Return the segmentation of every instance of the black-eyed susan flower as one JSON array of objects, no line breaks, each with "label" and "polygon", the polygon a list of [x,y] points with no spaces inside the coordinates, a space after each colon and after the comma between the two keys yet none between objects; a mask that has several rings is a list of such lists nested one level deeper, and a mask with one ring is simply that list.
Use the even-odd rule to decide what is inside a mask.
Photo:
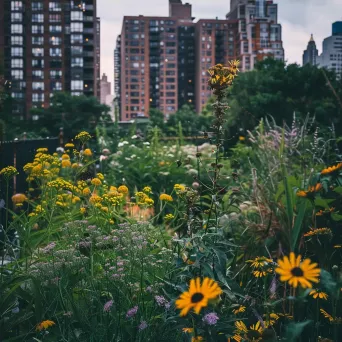
[{"label": "black-eyed susan flower", "polygon": [[208,301],[217,297],[222,293],[222,291],[218,284],[213,280],[209,278],[204,278],[202,285],[199,277],[190,281],[189,291],[182,293],[180,297],[176,301],[176,308],[181,309],[180,316],[185,316],[192,308],[197,315],[202,309],[208,305]]},{"label": "black-eyed susan flower", "polygon": [[159,198],[161,201],[172,202],[173,200],[172,196],[171,196],[167,194],[161,194]]},{"label": "black-eyed susan flower", "polygon": [[234,331],[235,335],[231,338],[235,341],[240,342],[244,340],[249,341],[261,341],[263,329],[259,321],[248,329],[244,322],[242,321],[236,321],[235,324],[236,330]]},{"label": "black-eyed susan flower", "polygon": [[44,321],[43,321],[37,325],[36,330],[40,331],[48,329],[48,328],[53,326],[54,324],[55,326],[55,322],[54,322],[50,320],[46,320]]},{"label": "black-eyed susan flower", "polygon": [[264,277],[266,276],[272,272],[272,270],[256,270],[251,273],[255,276],[253,277],[260,278]]},{"label": "black-eyed susan flower", "polygon": [[264,315],[265,318],[264,323],[266,328],[267,328],[275,324],[279,318],[280,318],[278,314],[274,313],[270,313],[269,315]]},{"label": "black-eyed susan flower", "polygon": [[262,256],[260,257],[256,257],[255,259],[251,260],[247,260],[246,263],[250,263],[251,265],[249,266],[256,268],[262,268],[273,262],[273,260],[269,258]]},{"label": "black-eyed susan flower", "polygon": [[333,316],[331,315],[323,309],[320,309],[320,311],[325,318],[326,318],[331,322],[335,321],[334,320]]},{"label": "black-eyed susan flower", "polygon": [[283,282],[287,282],[295,288],[299,285],[304,288],[312,288],[311,282],[318,283],[318,278],[321,270],[317,267],[317,263],[311,263],[311,259],[306,259],[303,261],[301,261],[301,255],[296,256],[292,251],[289,257],[285,256],[283,260],[278,260],[278,266],[275,270],[280,276],[280,280]]},{"label": "black-eyed susan flower", "polygon": [[317,228],[315,229],[311,228],[308,232],[303,235],[306,237],[322,235],[332,235],[332,230],[329,228]]},{"label": "black-eyed susan flower", "polygon": [[315,299],[322,299],[327,300],[328,298],[328,297],[327,293],[313,289],[309,294],[310,295]]},{"label": "black-eyed susan flower", "polygon": [[234,315],[239,315],[237,314],[241,313],[245,312],[246,308],[245,306],[240,305],[237,309],[233,309],[232,311]]},{"label": "black-eyed susan flower", "polygon": [[305,191],[303,190],[298,191],[296,195],[299,197],[302,197],[310,199],[314,199],[317,193],[322,190],[322,185],[321,183],[317,183],[317,184],[313,186],[309,186],[308,190]]},{"label": "black-eyed susan flower", "polygon": [[337,163],[339,164],[323,169],[321,172],[322,175],[327,175],[331,174],[336,173],[342,169],[342,163]]}]

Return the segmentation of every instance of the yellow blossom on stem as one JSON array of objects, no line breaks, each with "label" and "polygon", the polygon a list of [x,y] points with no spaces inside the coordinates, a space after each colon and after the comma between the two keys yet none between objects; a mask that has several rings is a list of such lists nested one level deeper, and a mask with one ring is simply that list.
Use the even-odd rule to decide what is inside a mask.
[{"label": "yellow blossom on stem", "polygon": [[43,321],[37,325],[36,330],[40,331],[48,329],[48,328],[53,326],[54,325],[56,324],[52,321],[50,320],[46,320],[44,321]]},{"label": "yellow blossom on stem", "polygon": [[167,194],[161,194],[159,198],[161,201],[172,202],[173,200],[172,196],[171,196]]}]

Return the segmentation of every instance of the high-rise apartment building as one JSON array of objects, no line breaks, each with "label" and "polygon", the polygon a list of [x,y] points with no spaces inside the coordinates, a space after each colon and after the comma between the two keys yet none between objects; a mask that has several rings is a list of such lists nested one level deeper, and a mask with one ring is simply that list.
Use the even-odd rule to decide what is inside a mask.
[{"label": "high-rise apartment building", "polygon": [[101,45],[100,41],[101,31],[100,18],[96,17],[96,23],[95,48],[95,54],[96,58],[95,62],[96,76],[96,80],[97,86],[96,85],[97,93],[96,91],[96,96],[100,101],[101,96],[101,92],[100,81],[101,81],[100,74],[100,61],[101,55],[100,57]]},{"label": "high-rise apartment building", "polygon": [[312,33],[306,49],[303,54],[303,65],[307,64],[316,65],[317,63],[318,51]]},{"label": "high-rise apartment building", "polygon": [[101,95],[100,97],[100,101],[102,104],[106,104],[106,100],[108,94],[109,96],[111,93],[111,84],[108,80],[108,78],[106,74],[103,74],[100,83],[100,91]]},{"label": "high-rise apartment building", "polygon": [[148,116],[149,108],[156,108],[162,111],[166,118],[185,104],[193,105],[199,113],[212,94],[207,84],[208,75],[207,69],[217,63],[227,64],[228,60],[237,59],[241,60],[241,71],[253,69],[255,62],[268,57],[272,57],[283,60],[284,54],[281,37],[281,26],[277,21],[277,5],[270,0],[231,0],[231,10],[223,20],[215,19],[204,19],[194,22],[191,5],[187,3],[183,4],[181,0],[169,0],[169,17],[128,16],[124,17],[121,34],[117,40],[114,54],[115,70],[115,89],[116,99],[120,109],[120,120],[127,121],[140,116]]},{"label": "high-rise apartment building", "polygon": [[5,77],[8,91],[13,99],[12,115],[17,115],[21,119],[30,118],[30,108],[35,107],[49,107],[50,99],[54,91],[64,91],[69,92],[73,95],[96,95],[98,85],[96,81],[97,65],[98,60],[96,56],[97,25],[96,10],[96,0],[17,0],[0,0],[0,55],[3,59]]},{"label": "high-rise apartment building", "polygon": [[324,39],[323,44],[322,54],[317,58],[317,65],[320,67],[324,67],[330,70],[334,70],[340,78],[342,75],[342,21],[332,23],[332,35]]},{"label": "high-rise apartment building", "polygon": [[271,57],[280,60],[284,60],[284,51],[282,41],[282,30],[281,26],[278,22],[278,5],[271,0],[231,0],[230,12],[225,16],[229,20],[238,20],[238,33],[237,42],[239,49],[238,55],[241,63],[240,67],[242,71],[247,71],[253,69],[256,62],[268,57]]}]

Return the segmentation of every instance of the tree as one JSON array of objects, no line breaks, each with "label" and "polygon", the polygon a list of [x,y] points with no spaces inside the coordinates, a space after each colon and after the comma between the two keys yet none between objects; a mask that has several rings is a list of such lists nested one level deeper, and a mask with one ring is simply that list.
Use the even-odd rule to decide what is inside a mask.
[{"label": "tree", "polygon": [[110,108],[106,105],[101,104],[95,97],[77,96],[73,96],[68,93],[58,92],[53,95],[50,107],[46,108],[35,108],[31,110],[31,115],[37,115],[38,119],[39,120],[31,122],[31,129],[37,132],[43,136],[57,136],[61,127],[63,127],[65,139],[72,139],[79,131],[86,130],[94,134],[96,125],[101,121],[109,122],[110,118],[109,114]]},{"label": "tree", "polygon": [[342,93],[341,82],[336,79],[336,73],[309,65],[301,67],[296,64],[285,65],[283,62],[272,59],[267,59],[256,64],[256,69],[250,72],[240,73],[228,93],[227,98],[230,108],[228,115],[227,126],[232,134],[240,129],[251,129],[257,125],[261,118],[270,114],[280,126],[284,121],[291,124],[295,111],[297,117],[304,117],[308,114],[315,116],[318,124],[326,127],[333,123],[340,133],[342,132],[342,108],[340,100]]},{"label": "tree", "polygon": [[164,115],[160,110],[153,108],[151,108],[149,112],[149,119],[152,127],[158,126],[160,129],[163,129],[165,125],[164,122]]}]

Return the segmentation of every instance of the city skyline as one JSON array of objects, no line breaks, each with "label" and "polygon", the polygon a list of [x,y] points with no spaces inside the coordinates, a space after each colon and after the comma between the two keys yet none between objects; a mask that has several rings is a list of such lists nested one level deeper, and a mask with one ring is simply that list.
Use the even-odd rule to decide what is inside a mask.
[{"label": "city skyline", "polygon": [[[320,54],[321,53],[323,39],[331,34],[331,23],[342,19],[342,11],[340,17],[337,13],[341,10],[340,0],[326,0],[323,5],[322,0],[302,0],[300,3],[296,0],[286,0],[286,3],[276,0],[275,1],[278,5],[278,11],[279,21],[282,25],[283,31],[283,40],[285,52],[285,59],[290,63],[302,64],[302,55],[312,34],[313,34]],[[113,83],[114,63],[113,59],[116,37],[121,31],[122,20],[124,15],[142,15],[146,16],[163,15],[167,15],[168,11],[168,0],[148,0],[148,2],[137,2],[133,0],[117,0],[111,3],[107,0],[98,0],[98,15],[101,19],[101,74],[105,72],[108,76],[108,80],[112,83],[112,94],[113,92]],[[218,18],[222,20],[229,11],[230,7],[230,0],[215,0],[215,6],[205,0],[189,0],[188,2],[192,4],[195,21],[201,18],[212,19]]]}]

